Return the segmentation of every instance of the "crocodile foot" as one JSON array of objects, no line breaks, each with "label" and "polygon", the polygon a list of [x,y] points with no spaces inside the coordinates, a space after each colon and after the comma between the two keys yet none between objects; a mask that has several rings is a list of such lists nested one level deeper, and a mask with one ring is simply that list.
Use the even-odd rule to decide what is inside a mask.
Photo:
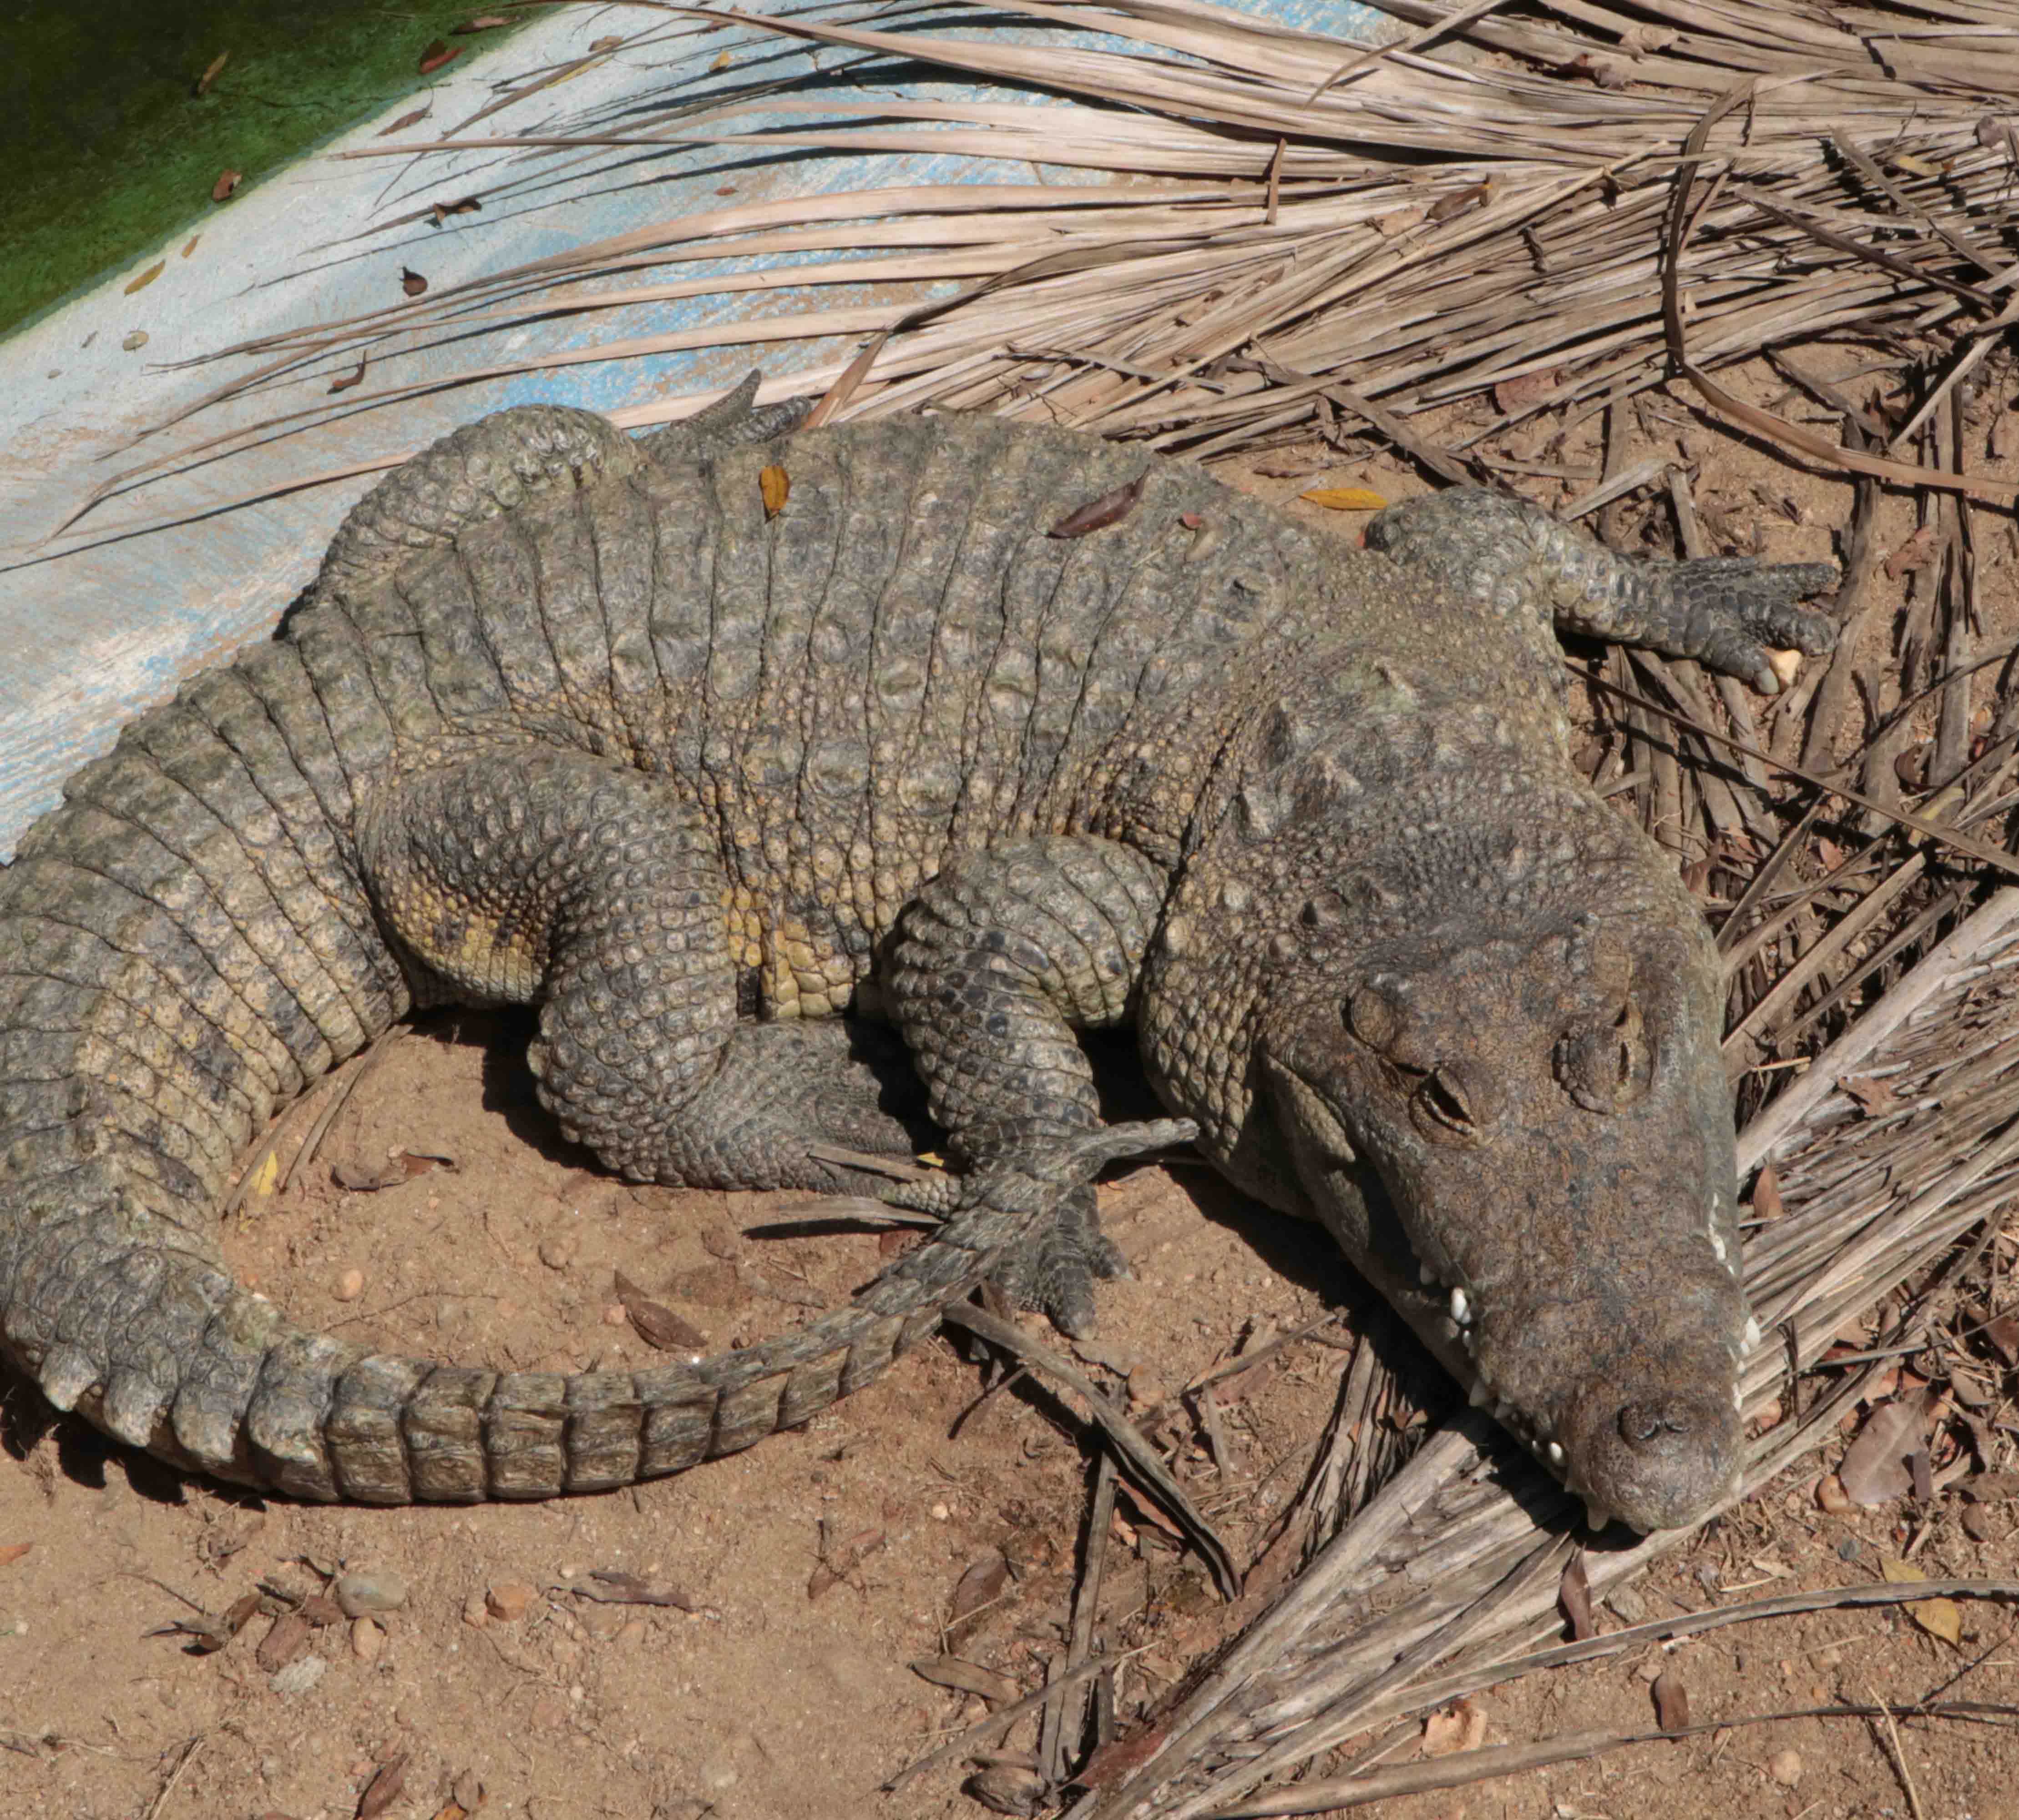
[{"label": "crocodile foot", "polygon": [[962,1211],[982,1205],[1042,1215],[1024,1237],[1007,1246],[989,1275],[1016,1305],[1042,1311],[1064,1333],[1075,1337],[1089,1334],[1096,1323],[1093,1283],[1131,1274],[1125,1255],[1100,1231],[1093,1180],[1100,1167],[1110,1160],[1146,1154],[1195,1138],[1198,1127],[1188,1119],[1166,1119],[1106,1126],[1074,1138],[1038,1140],[998,1154],[974,1173],[898,1185],[882,1197],[888,1203],[934,1212]]}]

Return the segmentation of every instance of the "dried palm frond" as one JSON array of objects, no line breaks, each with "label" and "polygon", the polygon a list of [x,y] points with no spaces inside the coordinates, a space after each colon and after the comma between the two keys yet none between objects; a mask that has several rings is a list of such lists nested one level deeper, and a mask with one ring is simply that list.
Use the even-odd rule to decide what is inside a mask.
[{"label": "dried palm frond", "polygon": [[[471,134],[371,149],[497,207],[559,206],[570,184],[636,174],[638,159],[915,151],[1130,179],[931,183],[711,208],[662,220],[356,318],[224,348],[214,358],[257,361],[191,410],[252,392],[295,395],[289,408],[124,470],[107,491],[189,460],[457,382],[569,364],[888,333],[846,408],[850,414],[939,406],[1036,414],[1209,457],[1307,428],[1345,394],[1402,416],[1537,373],[1553,381],[1479,430],[1475,443],[1517,418],[1647,387],[1682,353],[1701,370],[1837,327],[1916,340],[1970,361],[2018,317],[2005,250],[2019,190],[2019,148],[1997,111],[2019,85],[2019,10],[2008,5],[1877,5],[1818,17],[1782,6],[1560,6],[1561,22],[1475,19],[1463,36],[1504,56],[1469,57],[1401,48],[1369,63],[1364,46],[1279,27],[1201,0],[1119,0],[1095,8],[1024,0],[1008,10],[1060,28],[1057,45],[633,3],[676,19],[651,34],[658,46],[727,23],[836,48],[840,60],[785,92],[767,72],[627,110],[623,129]],[[654,303],[705,294],[723,299],[717,322],[680,333],[625,332],[560,353],[502,344],[557,315],[596,312],[632,325]],[[1668,211],[1689,136],[1710,119],[1695,156],[1698,196],[1676,285],[1687,349],[1670,347],[1660,307]],[[865,91],[944,70],[1017,86],[1024,99],[883,100]],[[472,351],[461,375],[401,379],[408,354],[450,338]],[[789,389],[832,384],[852,351],[837,346]],[[624,413],[631,425],[669,420],[696,402],[676,399]],[[332,401],[327,386],[369,356],[366,383]],[[759,316],[744,305],[779,290],[812,295]],[[1277,377],[1220,364],[1264,349]],[[1437,9],[1397,0],[1390,12],[1434,27]],[[417,227],[426,210],[401,209],[378,234]],[[669,282],[632,284],[627,275],[671,263]],[[1089,48],[1082,27],[1127,49]]]}]

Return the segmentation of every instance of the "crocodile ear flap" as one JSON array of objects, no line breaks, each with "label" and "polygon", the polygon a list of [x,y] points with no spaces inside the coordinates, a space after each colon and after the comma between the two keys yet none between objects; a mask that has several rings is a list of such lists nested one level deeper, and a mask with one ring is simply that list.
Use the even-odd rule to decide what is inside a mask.
[{"label": "crocodile ear flap", "polygon": [[1615,1017],[1600,1016],[1564,1033],[1557,1041],[1552,1061],[1557,1079],[1578,1104],[1597,1113],[1622,1111],[1646,1096],[1652,1082],[1655,1046],[1644,1022],[1639,999],[1629,987],[1622,1009]]}]

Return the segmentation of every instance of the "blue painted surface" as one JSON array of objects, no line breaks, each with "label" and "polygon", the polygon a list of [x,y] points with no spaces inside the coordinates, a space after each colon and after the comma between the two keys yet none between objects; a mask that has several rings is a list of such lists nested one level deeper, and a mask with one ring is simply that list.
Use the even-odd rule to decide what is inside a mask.
[{"label": "blue painted surface", "polygon": [[[678,151],[556,154],[552,169],[513,163],[522,193],[473,216],[370,234],[369,226],[495,179],[510,154],[471,154],[395,166],[312,160],[202,223],[197,251],[183,258],[182,235],[103,287],[0,346],[0,858],[83,759],[108,748],[118,723],[171,694],[176,680],[269,631],[369,477],[285,494],[245,509],[216,509],[245,492],[419,445],[487,409],[548,399],[610,411],[727,385],[758,361],[775,377],[832,359],[841,343],[792,343],[585,365],[513,377],[356,414],[306,437],[281,438],[98,509],[76,539],[42,541],[102,477],[136,459],[121,447],[246,364],[176,366],[240,339],[396,303],[401,266],[421,270],[439,288],[636,227],[723,204],[716,190],[733,182],[738,201],[854,192],[903,183],[1028,183],[1032,166],[928,154],[755,153],[746,147],[696,147]],[[690,40],[679,54],[620,56],[553,90],[549,131],[629,131],[638,107],[738,95],[759,78],[818,85],[854,63],[853,95],[897,91],[909,99],[971,99],[992,91],[920,68],[866,67],[857,54],[786,42],[738,28]],[[680,300],[591,317],[558,317],[522,331],[524,346],[547,351],[772,315],[810,299],[789,291]],[[608,13],[567,9],[480,60],[466,60],[439,88],[428,132],[455,125],[485,103],[498,78],[580,54],[612,24]],[[991,24],[920,9],[908,22],[934,34],[1125,49],[1125,42],[1010,20]],[[1258,0],[1242,10],[1279,24],[1343,38],[1370,29],[1380,16],[1340,0]],[[323,399],[317,389],[243,400],[198,419],[208,434]],[[451,341],[372,375],[373,381],[453,373],[471,363],[468,346]],[[763,259],[655,266],[646,282],[756,267]],[[775,112],[736,117],[734,131],[823,124]],[[538,105],[522,104],[500,121],[501,131],[540,131]],[[171,512],[213,514],[137,536],[120,531]],[[131,296],[125,284],[165,253],[169,270]],[[1102,173],[1046,168],[1046,182],[1100,182]],[[372,122],[344,143],[368,147],[382,122]],[[993,97],[1044,103],[1049,98],[1019,89]]]}]

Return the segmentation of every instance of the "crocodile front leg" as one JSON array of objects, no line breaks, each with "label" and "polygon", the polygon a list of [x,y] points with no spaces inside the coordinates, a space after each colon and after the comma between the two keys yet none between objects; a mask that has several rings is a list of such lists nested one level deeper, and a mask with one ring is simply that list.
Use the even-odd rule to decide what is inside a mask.
[{"label": "crocodile front leg", "polygon": [[879,1103],[883,1087],[870,1068],[852,1059],[845,1026],[741,1023],[723,907],[727,888],[720,857],[698,814],[667,783],[588,756],[506,749],[424,769],[377,793],[361,820],[359,855],[375,908],[434,995],[542,1006],[540,1033],[529,1054],[542,1101],[570,1137],[629,1178],[697,1186],[839,1190],[865,1186],[865,1179],[812,1154],[821,1143],[883,1155],[910,1155],[913,1133]]},{"label": "crocodile front leg", "polygon": [[1828,564],[1769,564],[1747,558],[1713,557],[1675,563],[1628,560],[1532,502],[1477,488],[1460,488],[1405,501],[1379,514],[1368,524],[1366,544],[1486,611],[1531,615],[1553,660],[1550,622],[1557,629],[1697,660],[1772,696],[1781,686],[1767,651],[1791,648],[1818,655],[1832,649],[1836,633],[1829,619],[1796,604],[1835,582],[1836,571]]},{"label": "crocodile front leg", "polygon": [[[955,858],[922,890],[904,915],[889,982],[895,1015],[928,1089],[933,1115],[951,1132],[956,1161],[980,1180],[1005,1170],[1026,1169],[1049,1147],[1096,1130],[1100,1121],[1091,1068],[1074,1032],[1128,1021],[1143,961],[1169,885],[1165,873],[1144,855],[1118,842],[1060,836],[1020,842]],[[1005,1289],[1024,1305],[1043,1309],[1067,1333],[1089,1332],[1095,1321],[1092,1280],[1125,1272],[1122,1256],[1100,1232],[1090,1182],[1062,1195],[1053,1224],[998,1272]]]}]

